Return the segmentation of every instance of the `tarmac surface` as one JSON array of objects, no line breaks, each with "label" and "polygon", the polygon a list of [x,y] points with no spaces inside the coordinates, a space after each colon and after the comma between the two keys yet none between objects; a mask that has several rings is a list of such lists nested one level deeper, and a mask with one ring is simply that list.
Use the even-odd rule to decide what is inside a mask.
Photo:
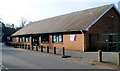
[{"label": "tarmac surface", "polygon": [[45,53],[33,51],[21,49],[19,48],[15,48],[3,45],[2,48],[2,64],[4,67],[4,68],[9,70],[10,69],[114,69],[110,67],[100,66],[89,64],[87,64],[83,62],[76,61],[76,59],[72,59],[72,60],[69,58],[61,58],[59,53],[59,55],[50,54],[43,52]]}]

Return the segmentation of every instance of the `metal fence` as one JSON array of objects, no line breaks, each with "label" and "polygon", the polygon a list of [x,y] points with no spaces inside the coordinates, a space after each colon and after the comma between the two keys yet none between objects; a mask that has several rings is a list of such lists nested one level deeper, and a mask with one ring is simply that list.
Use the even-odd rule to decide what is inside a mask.
[{"label": "metal fence", "polygon": [[113,51],[120,51],[120,33],[110,33],[108,34],[99,34],[99,37],[97,41],[97,49],[100,50]]}]

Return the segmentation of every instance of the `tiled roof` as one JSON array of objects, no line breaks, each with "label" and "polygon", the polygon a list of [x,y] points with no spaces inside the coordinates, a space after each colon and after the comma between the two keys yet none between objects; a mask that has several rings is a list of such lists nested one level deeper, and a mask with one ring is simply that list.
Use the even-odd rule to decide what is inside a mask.
[{"label": "tiled roof", "polygon": [[78,31],[87,29],[91,24],[92,26],[92,23],[96,21],[99,17],[109,9],[114,6],[112,5],[112,3],[111,5],[107,5],[99,7],[89,9],[75,12],[67,14],[54,17],[38,21],[34,22],[33,22],[30,24],[24,27],[12,35],[13,36],[21,35],[30,34],[35,34],[48,33],[63,32],[74,31]]}]

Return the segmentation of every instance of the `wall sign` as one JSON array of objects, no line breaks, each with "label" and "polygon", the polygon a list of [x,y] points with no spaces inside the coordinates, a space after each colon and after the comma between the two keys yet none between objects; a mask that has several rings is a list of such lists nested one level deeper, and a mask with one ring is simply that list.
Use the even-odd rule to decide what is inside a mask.
[{"label": "wall sign", "polygon": [[77,35],[73,34],[71,35],[70,36],[70,41],[75,41],[76,40],[76,36]]}]

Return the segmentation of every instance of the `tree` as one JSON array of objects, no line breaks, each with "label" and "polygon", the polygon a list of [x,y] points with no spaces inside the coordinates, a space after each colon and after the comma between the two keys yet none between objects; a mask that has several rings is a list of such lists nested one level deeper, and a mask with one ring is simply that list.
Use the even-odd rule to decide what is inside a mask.
[{"label": "tree", "polygon": [[20,27],[23,27],[31,23],[32,22],[23,17],[21,17],[20,20]]},{"label": "tree", "polygon": [[23,17],[21,17],[20,22],[20,27],[24,27],[27,22],[27,19]]}]

